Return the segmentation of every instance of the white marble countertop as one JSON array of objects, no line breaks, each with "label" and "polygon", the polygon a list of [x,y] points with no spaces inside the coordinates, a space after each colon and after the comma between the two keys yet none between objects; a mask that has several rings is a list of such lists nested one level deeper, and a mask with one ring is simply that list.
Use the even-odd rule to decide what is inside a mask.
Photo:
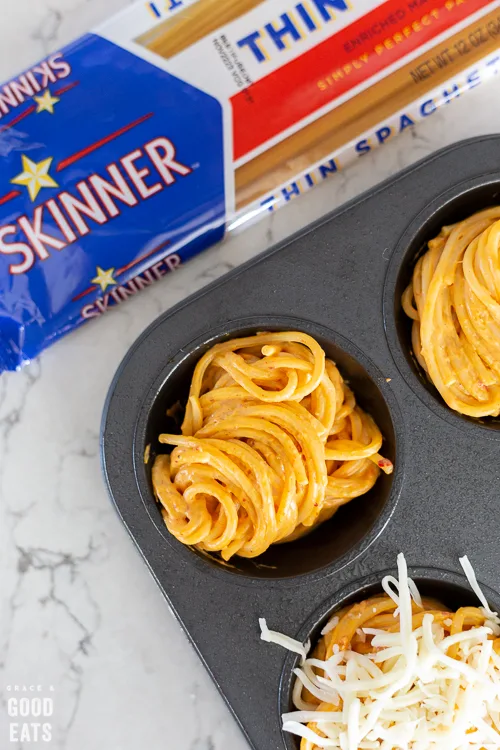
[{"label": "white marble countertop", "polygon": [[[0,748],[48,747],[59,750],[128,750],[170,748],[177,750],[244,750],[247,744],[172,615],[109,502],[100,472],[98,449],[100,417],[106,392],[117,366],[134,339],[159,313],[230,269],[359,192],[436,149],[463,138],[500,129],[500,81],[494,79],[443,108],[412,132],[408,131],[385,146],[253,228],[194,259],[182,269],[54,347],[24,371],[0,377]],[[0,81],[6,79],[124,6],[125,0],[0,0]],[[51,743],[10,743],[6,700],[15,685],[53,686],[55,708]]]}]

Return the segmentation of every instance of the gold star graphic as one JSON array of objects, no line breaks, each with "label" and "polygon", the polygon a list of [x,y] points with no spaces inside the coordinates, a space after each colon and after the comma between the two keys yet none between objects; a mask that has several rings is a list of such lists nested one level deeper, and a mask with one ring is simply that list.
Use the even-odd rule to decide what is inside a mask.
[{"label": "gold star graphic", "polygon": [[52,96],[50,90],[48,89],[41,95],[43,96],[33,97],[34,101],[37,102],[37,108],[36,112],[37,114],[45,111],[51,114],[55,113],[54,112],[54,108],[55,104],[59,102],[60,99]]},{"label": "gold star graphic", "polygon": [[49,169],[53,159],[49,158],[37,163],[34,162],[23,154],[22,159],[23,172],[11,180],[11,183],[27,187],[31,200],[34,201],[41,189],[47,187],[58,187],[58,183],[48,174]]},{"label": "gold star graphic", "polygon": [[108,286],[115,285],[118,283],[114,280],[113,275],[115,269],[111,268],[107,270],[103,270],[100,266],[96,266],[97,274],[92,280],[92,284],[100,285],[102,291],[104,292]]}]

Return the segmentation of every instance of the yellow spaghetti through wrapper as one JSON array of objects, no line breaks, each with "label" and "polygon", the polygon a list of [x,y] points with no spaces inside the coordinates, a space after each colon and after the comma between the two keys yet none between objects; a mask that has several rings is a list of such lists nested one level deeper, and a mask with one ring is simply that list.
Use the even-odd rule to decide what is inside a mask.
[{"label": "yellow spaghetti through wrapper", "polygon": [[355,398],[332,361],[326,359],[323,349],[311,336],[300,332],[268,332],[216,344],[198,362],[193,375],[181,435],[161,434],[159,442],[174,447],[171,455],[161,454],[155,460],[152,473],[153,485],[167,529],[182,543],[220,554],[227,561],[235,554],[245,557],[255,557],[266,551],[270,545],[298,538],[332,516],[340,506],[369,491],[374,485],[381,470],[391,474],[393,463],[379,455],[383,437],[373,419],[356,405]]},{"label": "yellow spaghetti through wrapper", "polygon": [[464,221],[442,229],[439,235],[428,243],[428,251],[417,261],[412,280],[402,296],[402,305],[407,315],[413,319],[412,344],[415,356],[449,407],[457,412],[473,417],[498,416],[500,409],[500,206],[476,213]]}]

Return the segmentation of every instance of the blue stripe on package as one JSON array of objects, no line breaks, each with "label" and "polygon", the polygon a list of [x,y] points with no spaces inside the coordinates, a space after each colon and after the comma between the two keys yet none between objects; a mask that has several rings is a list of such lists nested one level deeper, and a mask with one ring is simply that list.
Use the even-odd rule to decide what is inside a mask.
[{"label": "blue stripe on package", "polygon": [[214,98],[97,35],[87,35],[0,88],[0,370],[19,368],[61,336],[125,300],[224,236],[225,214],[222,107]]}]

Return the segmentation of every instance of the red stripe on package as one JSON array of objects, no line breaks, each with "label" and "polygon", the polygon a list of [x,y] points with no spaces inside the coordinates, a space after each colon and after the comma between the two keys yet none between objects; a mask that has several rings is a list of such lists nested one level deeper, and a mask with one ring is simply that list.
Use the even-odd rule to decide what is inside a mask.
[{"label": "red stripe on package", "polygon": [[372,11],[296,59],[246,88],[231,98],[234,122],[234,160],[239,159],[354,88],[468,17],[489,4],[486,0],[441,0],[431,5],[427,0],[402,5],[400,0],[388,0]]}]

